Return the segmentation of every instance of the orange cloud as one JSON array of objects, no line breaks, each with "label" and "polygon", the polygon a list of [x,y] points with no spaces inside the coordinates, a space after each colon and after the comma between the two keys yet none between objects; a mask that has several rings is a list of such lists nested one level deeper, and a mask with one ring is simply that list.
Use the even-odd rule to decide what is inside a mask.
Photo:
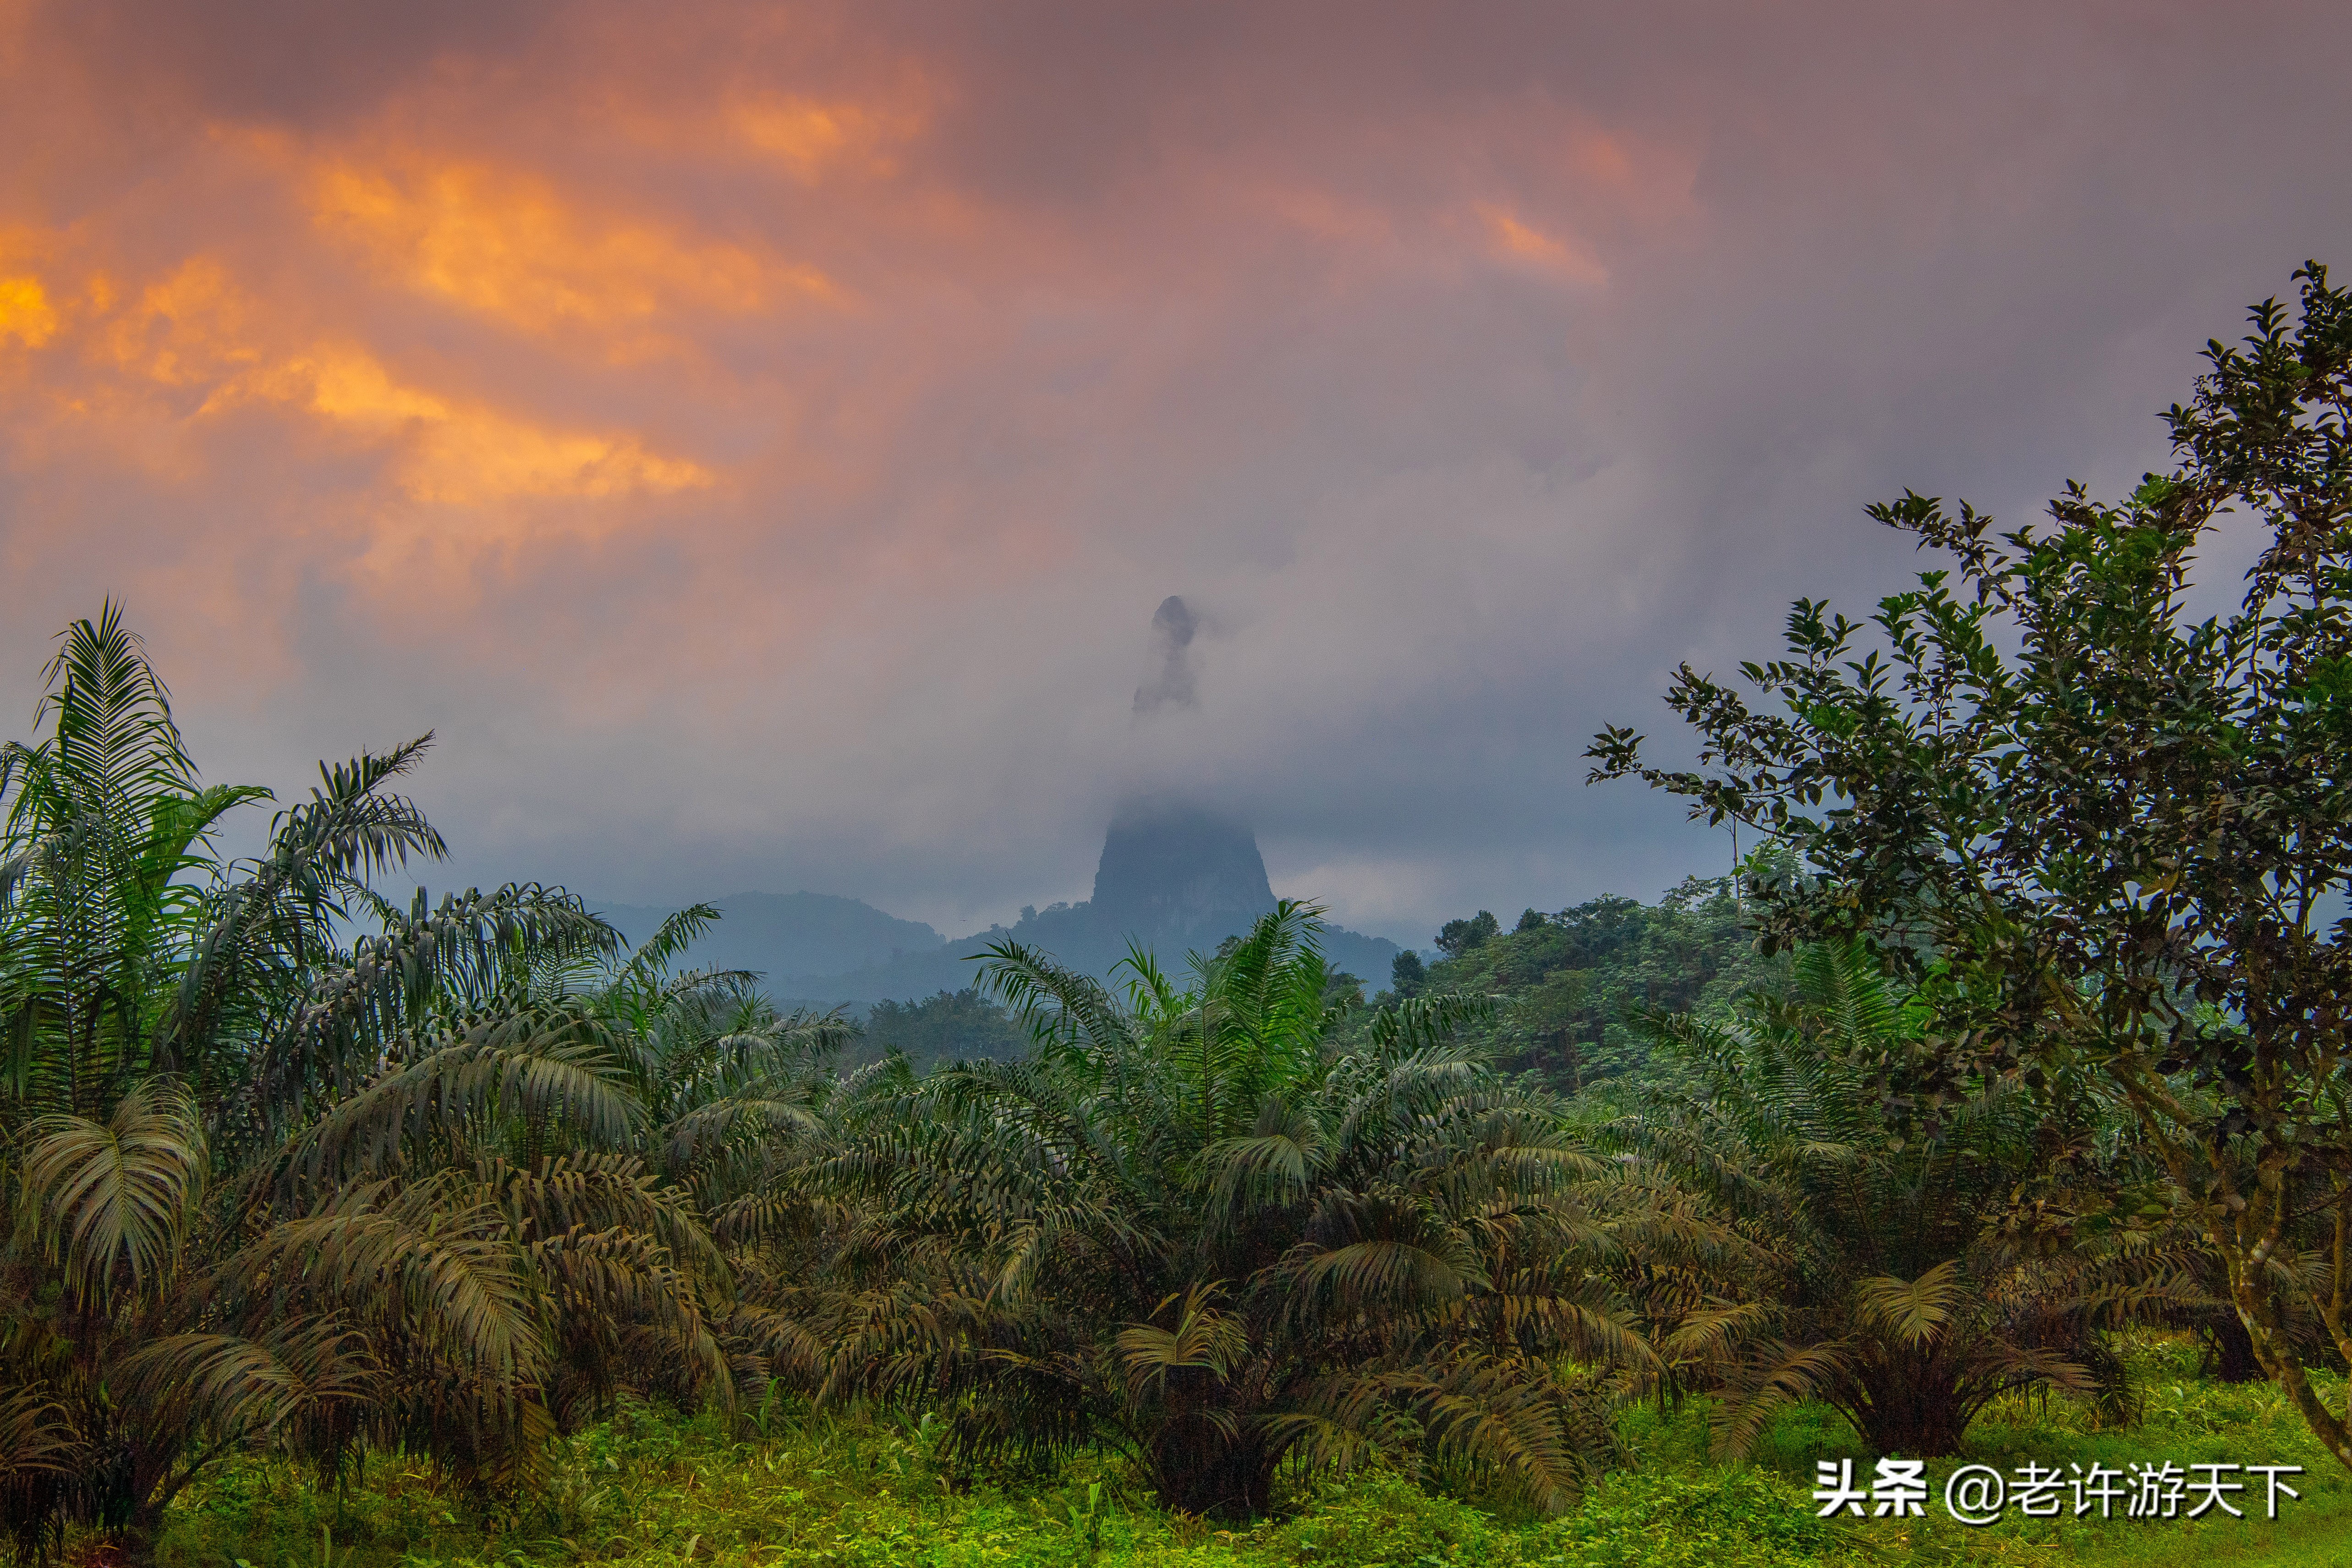
[{"label": "orange cloud", "polygon": [[268,405],[310,415],[360,445],[386,451],[390,480],[408,500],[433,507],[466,507],[520,498],[604,498],[634,493],[667,493],[712,484],[712,473],[696,462],[653,453],[636,436],[567,429],[406,384],[363,347],[340,341],[305,343],[275,341],[271,319],[215,258],[200,256],[140,292],[136,300],[93,331],[88,352],[94,362],[152,387],[200,394],[189,422],[243,405]]},{"label": "orange cloud", "polygon": [[1536,268],[1574,282],[1594,286],[1605,285],[1609,279],[1607,268],[1579,242],[1552,236],[1528,225],[1507,208],[1482,202],[1472,208],[1486,230],[1491,251],[1499,257]]},{"label": "orange cloud", "polygon": [[116,367],[164,387],[215,386],[261,363],[266,354],[257,341],[254,305],[216,259],[202,256],[186,261],[173,274],[142,289],[135,302],[108,321],[94,348]]},{"label": "orange cloud", "polygon": [[329,158],[310,169],[311,210],[316,223],[358,245],[378,268],[414,288],[533,333],[585,327],[642,342],[642,328],[663,314],[686,309],[740,314],[766,309],[781,299],[838,300],[841,289],[814,267],[766,261],[740,246],[688,240],[653,222],[587,212],[562,199],[546,181],[475,163],[397,160],[388,168]]},{"label": "orange cloud", "polygon": [[58,318],[37,277],[0,277],[0,342],[13,338],[25,348],[39,348],[57,331]]},{"label": "orange cloud", "polygon": [[399,440],[404,446],[393,473],[401,489],[416,501],[436,506],[468,506],[517,498],[602,498],[631,493],[659,493],[709,486],[713,476],[697,463],[652,454],[636,437],[554,429],[481,405],[456,402],[400,384],[363,349],[338,344],[287,359],[229,391],[249,393],[299,406],[362,437]]},{"label": "orange cloud", "polygon": [[850,100],[822,100],[793,95],[774,95],[744,99],[732,105],[727,115],[730,129],[746,144],[777,160],[803,183],[814,183],[827,174],[845,169],[884,177],[898,171],[896,150],[921,132],[928,117],[910,103],[876,107]]}]

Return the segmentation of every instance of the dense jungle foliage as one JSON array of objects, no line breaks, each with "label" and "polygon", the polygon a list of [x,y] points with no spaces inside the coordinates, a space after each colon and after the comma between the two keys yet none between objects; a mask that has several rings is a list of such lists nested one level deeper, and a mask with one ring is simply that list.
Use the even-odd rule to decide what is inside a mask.
[{"label": "dense jungle foliage", "polygon": [[[1741,994],[1783,983],[1786,965],[1759,956],[1733,878],[1688,879],[1653,905],[1611,895],[1547,915],[1529,909],[1507,931],[1487,912],[1449,922],[1432,941],[1444,956],[1426,963],[1417,952],[1401,953],[1378,1002],[1408,999],[1430,991],[1492,998],[1492,1009],[1461,1026],[1506,1071],[1536,1073],[1553,1089],[1570,1096],[1596,1084],[1666,1070],[1655,1054],[1644,1016],[1688,1012],[1721,1019]],[[925,998],[872,1004],[850,1058],[868,1062],[898,1050],[919,1069],[962,1058],[1012,1059],[1027,1050],[1028,1036],[1008,1011],[977,985]],[[1353,975],[1335,974],[1335,985],[1360,993],[1364,983]]]},{"label": "dense jungle foliage", "polygon": [[852,1053],[858,1061],[878,1061],[893,1052],[902,1055],[919,1070],[951,1061],[980,1059],[1010,1060],[1026,1053],[1029,1037],[1007,1011],[974,985],[950,992],[943,990],[927,998],[873,1003],[861,1021],[861,1041]]},{"label": "dense jungle foliage", "polygon": [[1571,1095],[1609,1080],[1647,1076],[1657,1068],[1647,1017],[1688,1013],[1720,1019],[1741,994],[1780,983],[1786,967],[1759,956],[1734,879],[1689,879],[1652,906],[1623,897],[1604,897],[1548,915],[1528,909],[1508,931],[1488,912],[1447,923],[1435,941],[1444,957],[1425,965],[1416,953],[1400,954],[1390,983],[1395,995],[1453,991],[1496,998],[1495,1011],[1465,1030],[1509,1069],[1535,1072],[1556,1089]]},{"label": "dense jungle foliage", "polygon": [[[1735,884],[1451,924],[1376,997],[1324,963],[1314,909],[1289,902],[1179,973],[1136,951],[1111,986],[1007,940],[988,952],[980,988],[869,1017],[778,1010],[752,975],[684,966],[715,910],[688,909],[634,948],[563,890],[529,884],[396,903],[379,889],[446,852],[401,786],[430,738],[326,767],[304,800],[204,782],[142,646],[113,605],[62,634],[30,740],[0,752],[0,1515],[17,1556],[283,1562],[302,1520],[301,1561],[1025,1559],[1531,1563],[2169,1560],[2260,1541],[2295,1552],[2348,1505],[2347,1249],[2352,1232],[2351,920],[2352,803],[2336,774],[2352,733],[2352,301],[2309,268],[2299,325],[2270,304],[2170,416],[2181,465],[2112,509],[2071,491],[2052,531],[2003,534],[1915,496],[1880,513],[1956,561],[1860,626],[1801,603],[1787,659],[1746,669],[1776,711],[1686,669],[1669,699],[1703,738],[1698,772],[1649,769],[1630,730],[1596,741],[1596,776],[1639,776],[1766,837]],[[2332,1457],[2300,1512],[2237,1537],[2028,1520],[1978,1533],[1922,1521],[1822,1521],[1791,1477],[1821,1456],[2146,1455],[2191,1440],[2238,1463]],[[2180,608],[2195,549],[2229,506],[2269,530],[2240,613],[2190,624]],[[983,1026],[1015,1036],[921,1071],[912,1044]],[[216,848],[228,813],[277,807],[252,858]]]}]

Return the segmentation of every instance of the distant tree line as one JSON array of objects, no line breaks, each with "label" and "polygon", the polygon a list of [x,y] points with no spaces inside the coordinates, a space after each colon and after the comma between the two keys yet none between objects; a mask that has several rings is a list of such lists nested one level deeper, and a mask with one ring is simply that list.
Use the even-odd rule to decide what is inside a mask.
[{"label": "distant tree line", "polygon": [[1444,924],[1434,943],[1446,955],[1429,964],[1409,950],[1391,967],[1391,994],[1401,996],[1455,991],[1496,997],[1493,1016],[1474,1026],[1477,1037],[1509,1069],[1534,1072],[1560,1091],[1574,1093],[1597,1083],[1643,1074],[1653,1067],[1653,1018],[1685,1012],[1721,1019],[1741,994],[1781,983],[1786,962],[1759,956],[1732,879],[1687,880],[1654,905],[1610,895],[1549,914],[1528,909],[1507,932],[1488,910]]},{"label": "distant tree line", "polygon": [[878,1060],[893,1052],[905,1057],[919,1069],[956,1060],[1008,1060],[1024,1055],[1029,1038],[1010,1014],[972,985],[953,992],[943,990],[928,998],[872,1003],[861,1025],[862,1042],[853,1054],[861,1060]]}]

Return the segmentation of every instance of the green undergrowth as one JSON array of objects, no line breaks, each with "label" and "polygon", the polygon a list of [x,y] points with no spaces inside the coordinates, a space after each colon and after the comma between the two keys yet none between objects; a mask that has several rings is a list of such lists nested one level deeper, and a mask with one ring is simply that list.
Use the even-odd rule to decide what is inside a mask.
[{"label": "green undergrowth", "polygon": [[2145,1405],[2138,1425],[2106,1428],[2078,1405],[2021,1400],[1994,1408],[1974,1431],[1969,1454],[1929,1467],[1937,1488],[1953,1463],[2126,1466],[2135,1460],[2305,1464],[2302,1501],[2283,1503],[2280,1521],[2212,1519],[2197,1522],[2016,1521],[1973,1531],[1948,1520],[1935,1500],[1925,1521],[1822,1521],[1810,1496],[1817,1459],[1854,1457],[1858,1477],[1871,1468],[1849,1427],[1820,1406],[1789,1411],[1746,1467],[1708,1458],[1704,1403],[1628,1411],[1622,1430],[1630,1463],[1601,1479],[1573,1514],[1539,1521],[1431,1491],[1399,1475],[1365,1472],[1291,1489],[1273,1520],[1229,1530],[1156,1510],[1118,1460],[1090,1458],[1050,1478],[953,1489],[933,1465],[930,1430],[863,1416],[786,1421],[735,1440],[712,1418],[681,1420],[637,1407],[562,1445],[551,1484],[507,1515],[484,1516],[419,1464],[379,1458],[338,1492],[317,1490],[295,1469],[257,1458],[227,1464],[182,1495],[158,1548],[164,1564],[274,1568],[530,1568],[567,1563],[935,1564],[941,1568],[1109,1565],[1551,1568],[1867,1568],[1907,1563],[2009,1568],[2064,1563],[2336,1565],[2352,1556],[2352,1479],[2328,1460],[2274,1388],[2202,1382],[2181,1348],[2150,1341],[2136,1346]]}]

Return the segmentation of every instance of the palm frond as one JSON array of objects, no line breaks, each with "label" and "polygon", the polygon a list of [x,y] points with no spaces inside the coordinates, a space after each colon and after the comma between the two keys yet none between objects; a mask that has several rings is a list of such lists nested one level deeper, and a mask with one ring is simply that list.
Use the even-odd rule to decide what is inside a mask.
[{"label": "palm frond", "polygon": [[1222,1292],[1216,1284],[1200,1283],[1160,1302],[1153,1314],[1156,1319],[1174,1307],[1173,1327],[1164,1329],[1151,1322],[1131,1324],[1118,1331],[1115,1342],[1124,1371],[1129,1397],[1135,1401],[1164,1392],[1171,1374],[1185,1372],[1205,1373],[1213,1380],[1223,1382],[1249,1352],[1249,1335],[1242,1319],[1215,1306]]},{"label": "palm frond", "polygon": [[1924,1346],[1939,1337],[1953,1322],[1967,1288],[1958,1259],[1945,1259],[1915,1279],[1907,1280],[1887,1276],[1874,1276],[1856,1280],[1853,1287],[1857,1321],[1872,1331],[1885,1334],[1907,1346]]},{"label": "palm frond", "polygon": [[1100,1050],[1130,1046],[1134,1036],[1127,1017],[1102,983],[1061,966],[1041,952],[1008,939],[983,948],[982,987],[1009,1006],[1037,1040],[1075,1046],[1082,1042]]},{"label": "palm frond", "polygon": [[105,1122],[78,1116],[52,1115],[36,1119],[26,1129],[27,1146],[21,1167],[22,1189],[54,1257],[61,1257],[69,1288],[86,1300],[108,1306],[152,1289],[172,1270],[205,1178],[208,1162],[205,1127],[196,1105],[175,1084],[151,1080],[124,1093]]}]

